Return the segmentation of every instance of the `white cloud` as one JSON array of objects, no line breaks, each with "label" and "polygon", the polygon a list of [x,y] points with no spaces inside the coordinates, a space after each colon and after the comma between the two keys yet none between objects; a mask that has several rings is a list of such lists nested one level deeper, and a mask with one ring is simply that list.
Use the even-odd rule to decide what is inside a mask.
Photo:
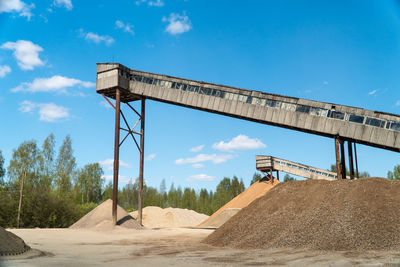
[{"label": "white cloud", "polygon": [[101,105],[106,108],[109,109],[113,108],[112,107],[106,100],[102,100],[101,102],[100,100],[100,105]]},{"label": "white cloud", "polygon": [[244,150],[251,150],[256,149],[265,148],[266,146],[262,141],[256,138],[253,139],[241,134],[236,137],[235,137],[230,141],[226,143],[223,140],[218,143],[213,144],[212,148],[217,150],[224,151],[229,152],[227,151]]},{"label": "white cloud", "polygon": [[115,23],[115,24],[118,29],[122,29],[125,32],[127,32],[133,35],[134,35],[133,26],[131,24],[122,22],[123,21],[117,20]]},{"label": "white cloud", "polygon": [[13,54],[16,59],[18,64],[21,69],[26,70],[33,70],[37,66],[41,66],[45,64],[39,57],[39,52],[43,52],[43,48],[35,44],[30,41],[23,40],[19,40],[16,42],[8,42],[4,43],[1,47],[3,49],[13,50]]},{"label": "white cloud", "polygon": [[370,95],[375,95],[376,94],[378,90],[376,89],[373,90],[367,93]]},{"label": "white cloud", "polygon": [[135,2],[138,6],[147,2],[148,6],[151,6],[160,7],[164,6],[164,2],[161,0],[138,0]]},{"label": "white cloud", "polygon": [[27,100],[20,103],[20,107],[19,110],[23,113],[31,113],[36,110],[39,110],[40,120],[42,121],[51,122],[55,122],[65,118],[69,118],[69,109],[62,106],[59,106],[53,103],[35,103]]},{"label": "white cloud", "polygon": [[[98,163],[104,167],[109,170],[113,170],[114,159],[105,159],[105,160],[98,162]],[[132,165],[121,160],[119,162],[119,166],[121,167],[132,168]]]},{"label": "white cloud", "polygon": [[148,155],[145,159],[146,161],[150,161],[154,159],[156,156],[156,154],[152,154]]},{"label": "white cloud", "polygon": [[171,13],[168,18],[163,16],[162,21],[165,22],[169,22],[169,23],[166,28],[165,31],[173,35],[182,34],[182,33],[190,31],[192,28],[191,23],[187,15],[186,16],[184,12],[182,15],[174,13]]},{"label": "white cloud", "polygon": [[189,181],[212,181],[216,178],[214,176],[210,176],[205,174],[197,174],[199,175],[194,175],[190,176],[185,180]]},{"label": "white cloud", "polygon": [[228,155],[207,154],[206,154],[200,154],[192,158],[185,158],[187,159],[181,158],[176,160],[175,163],[175,164],[179,165],[188,164],[193,164],[202,162],[211,161],[215,164],[223,163],[227,161],[228,160],[233,158],[233,155],[228,154]]},{"label": "white cloud", "polygon": [[29,5],[22,1],[18,0],[1,0],[0,3],[0,13],[8,13],[15,12],[19,13],[19,16],[27,17],[28,22],[33,15],[30,10],[36,6],[32,4]]},{"label": "white cloud", "polygon": [[98,44],[102,42],[103,42],[107,45],[111,45],[115,41],[111,36],[105,35],[99,35],[95,33],[91,32],[86,33],[83,29],[80,29],[79,31],[81,38],[82,36],[85,40],[94,42],[94,43]]},{"label": "white cloud", "polygon": [[204,145],[199,145],[199,146],[191,148],[190,151],[193,152],[197,152],[201,151],[204,147]]},{"label": "white cloud", "polygon": [[204,165],[200,163],[199,163],[192,164],[192,167],[195,168],[203,168],[204,166]]},{"label": "white cloud", "polygon": [[153,6],[160,7],[164,6],[164,2],[161,0],[157,0],[155,1],[149,1],[148,4],[149,6]]},{"label": "white cloud", "polygon": [[24,82],[20,84],[20,85],[10,90],[13,92],[29,92],[33,93],[42,92],[50,92],[67,93],[67,88],[71,87],[76,86],[87,88],[94,87],[95,85],[94,83],[86,81],[82,81],[77,79],[65,77],[63,76],[56,75],[49,78],[37,78],[30,82]]},{"label": "white cloud", "polygon": [[11,68],[7,65],[0,65],[0,78],[2,78],[6,76],[7,74],[11,72]]},{"label": "white cloud", "polygon": [[72,10],[73,6],[71,0],[54,0],[54,5],[60,7],[64,7],[68,10]]}]

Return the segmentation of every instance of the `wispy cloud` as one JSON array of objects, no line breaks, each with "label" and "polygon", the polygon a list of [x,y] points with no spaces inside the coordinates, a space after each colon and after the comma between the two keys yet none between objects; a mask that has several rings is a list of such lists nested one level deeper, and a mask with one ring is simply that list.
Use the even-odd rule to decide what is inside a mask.
[{"label": "wispy cloud", "polygon": [[72,10],[73,6],[71,0],[54,0],[54,6],[60,7],[64,7],[68,10]]},{"label": "wispy cloud", "polygon": [[131,24],[122,22],[123,21],[118,20],[115,22],[116,28],[121,29],[125,32],[127,32],[133,35],[134,35],[133,26]]},{"label": "wispy cloud", "polygon": [[189,150],[192,152],[197,152],[201,151],[204,147],[204,145],[201,145],[194,147]]},{"label": "wispy cloud", "polygon": [[108,109],[111,109],[112,107],[106,100],[102,100],[101,102],[100,100],[100,105]]},{"label": "wispy cloud", "polygon": [[160,7],[164,6],[164,2],[161,0],[138,0],[134,3],[139,6],[139,5],[147,3],[148,6]]},{"label": "wispy cloud", "polygon": [[[102,161],[97,162],[101,165],[108,170],[113,170],[114,159],[106,159]],[[119,166],[122,167],[128,168],[132,168],[132,165],[121,160],[119,162]]]},{"label": "wispy cloud", "polygon": [[96,33],[91,32],[87,32],[87,33],[82,29],[80,29],[79,32],[81,37],[88,41],[93,42],[97,44],[102,43],[106,44],[107,46],[113,44],[115,40],[110,36],[106,35],[100,35]]},{"label": "wispy cloud", "polygon": [[241,135],[239,135],[228,142],[221,141],[217,143],[213,144],[212,148],[218,150],[222,151],[229,152],[237,150],[251,150],[265,148],[266,146],[262,141],[256,138],[249,138],[248,136],[240,134]]},{"label": "wispy cloud", "polygon": [[328,81],[323,81],[324,86],[325,85],[328,85]]},{"label": "wispy cloud", "polygon": [[155,157],[156,159],[156,154],[152,154],[148,155],[145,159],[146,161],[150,161],[154,159]]},{"label": "wispy cloud", "polygon": [[220,155],[214,154],[200,154],[196,156],[191,158],[185,158],[187,159],[181,158],[176,160],[175,163],[175,164],[179,165],[188,164],[193,164],[202,162],[211,161],[215,164],[218,164],[226,162],[228,160],[233,158],[233,155],[229,154],[225,155],[224,154]]},{"label": "wispy cloud", "polygon": [[168,24],[165,30],[167,32],[172,35],[176,35],[184,33],[190,31],[192,28],[191,22],[186,14],[184,13],[181,15],[176,13],[172,13],[167,17],[163,17],[162,20],[164,22],[168,22]]},{"label": "wispy cloud", "polygon": [[20,85],[10,90],[13,92],[28,92],[32,93],[43,92],[67,93],[67,88],[71,87],[76,86],[87,88],[93,87],[96,85],[92,82],[84,81],[77,79],[65,77],[63,76],[56,75],[49,78],[37,78],[30,82],[24,82],[20,84]]},{"label": "wispy cloud", "polygon": [[196,174],[198,175],[193,175],[188,177],[186,180],[190,182],[191,181],[212,181],[216,178],[214,176],[210,176],[205,174]]},{"label": "wispy cloud", "polygon": [[200,163],[199,163],[192,164],[192,167],[195,168],[203,168],[204,166],[204,165]]},{"label": "wispy cloud", "polygon": [[376,94],[378,90],[376,89],[373,90],[367,93],[370,95],[375,95]]},{"label": "wispy cloud", "polygon": [[21,113],[32,113],[37,110],[38,110],[40,116],[40,120],[42,121],[51,122],[55,122],[69,117],[69,109],[62,106],[59,106],[53,103],[36,103],[26,100],[22,102],[21,101],[19,109]]},{"label": "wispy cloud", "polygon": [[26,17],[29,22],[30,18],[34,15],[30,11],[36,6],[33,4],[29,4],[29,5],[22,1],[18,0],[1,0],[0,3],[0,13],[14,13],[14,12],[19,14],[19,16]]},{"label": "wispy cloud", "polygon": [[7,74],[11,72],[11,68],[7,65],[0,65],[0,78],[2,78],[6,76]]},{"label": "wispy cloud", "polygon": [[19,40],[16,42],[7,42],[3,44],[0,48],[14,51],[12,52],[17,61],[19,67],[24,70],[33,70],[37,66],[41,66],[45,64],[39,57],[39,52],[43,52],[43,48],[35,44],[30,41],[23,40]]},{"label": "wispy cloud", "polygon": [[400,106],[400,101],[399,99],[396,103],[396,106]]}]

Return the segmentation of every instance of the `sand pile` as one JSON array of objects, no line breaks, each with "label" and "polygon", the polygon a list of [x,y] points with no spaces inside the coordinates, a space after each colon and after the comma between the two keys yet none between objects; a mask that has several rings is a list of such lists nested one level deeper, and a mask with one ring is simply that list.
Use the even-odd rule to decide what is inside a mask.
[{"label": "sand pile", "polygon": [[[191,227],[196,225],[208,218],[209,216],[202,214],[196,212],[192,210],[177,208],[167,208],[163,209],[159,207],[153,206],[148,206],[142,209],[142,213],[143,215],[142,222],[145,227],[152,228],[159,228],[182,227]],[[137,218],[137,211],[130,213],[133,218]]]},{"label": "sand pile", "polygon": [[[69,228],[78,229],[93,229],[102,230],[111,229],[115,226],[112,223],[112,200],[108,199],[83,217]],[[117,225],[125,228],[134,229],[139,229],[144,228],[122,208],[118,204],[117,209]]]},{"label": "sand pile", "polygon": [[379,178],[366,178],[368,179],[334,181],[312,180],[281,183],[264,196],[258,199],[245,208],[204,240],[208,244],[241,248],[275,248],[279,247],[306,248],[321,250],[400,250],[400,182]]},{"label": "sand pile", "polygon": [[242,208],[247,206],[256,199],[264,195],[271,189],[279,183],[279,181],[275,179],[273,185],[271,182],[262,180],[254,183],[247,189],[227,203],[219,209],[206,220],[199,224],[198,227],[211,228],[218,228],[238,212]]},{"label": "sand pile", "polygon": [[5,230],[4,228],[0,227],[0,257],[3,256],[17,255],[25,252],[29,250],[30,248],[31,247],[27,246],[23,240],[14,234],[10,232]]}]

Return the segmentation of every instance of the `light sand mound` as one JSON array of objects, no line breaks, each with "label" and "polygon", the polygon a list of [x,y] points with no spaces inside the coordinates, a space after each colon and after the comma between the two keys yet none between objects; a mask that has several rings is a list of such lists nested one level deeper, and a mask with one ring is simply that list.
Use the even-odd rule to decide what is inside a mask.
[{"label": "light sand mound", "polygon": [[17,255],[25,252],[31,249],[30,248],[30,247],[26,245],[24,241],[20,238],[14,234],[10,232],[5,230],[4,228],[0,227],[0,257],[3,256]]},{"label": "light sand mound", "polygon": [[[101,230],[112,229],[114,226],[112,222],[112,201],[113,200],[109,199],[102,203],[83,217],[69,228],[76,229],[94,229]],[[117,225],[125,228],[134,229],[139,229],[144,228],[122,208],[117,204]]]},{"label": "light sand mound", "polygon": [[214,245],[241,248],[277,248],[281,247],[300,248],[306,248],[318,250],[400,250],[400,181],[392,181],[382,178],[368,178],[366,179],[330,181],[317,180],[299,181],[279,184],[264,196],[258,199],[242,210],[205,239],[203,242]]},{"label": "light sand mound", "polygon": [[242,209],[239,208],[228,208],[205,222],[201,224],[201,227],[206,228],[218,228],[235,215]]},{"label": "light sand mound", "polygon": [[[262,180],[254,183],[247,189],[220,208],[207,219],[197,226],[200,227],[220,227],[223,223],[217,226],[211,226],[208,221],[215,221],[211,224],[216,224],[216,222],[222,222],[224,219],[226,223],[229,218],[225,218],[230,215],[232,217],[237,213],[231,212],[227,212],[221,216],[221,213],[228,209],[239,209],[243,208],[247,206],[256,199],[264,195],[271,189],[279,183],[278,179],[274,179],[274,183],[273,184],[269,181]],[[220,216],[222,218],[215,218]]]},{"label": "light sand mound", "polygon": [[[153,206],[148,206],[142,209],[142,222],[145,227],[152,228],[159,228],[182,227],[191,227],[196,225],[205,220],[208,216],[207,215],[198,213],[192,210],[177,208],[167,208],[163,209],[159,207]],[[137,218],[137,211],[129,213],[133,218]]]}]

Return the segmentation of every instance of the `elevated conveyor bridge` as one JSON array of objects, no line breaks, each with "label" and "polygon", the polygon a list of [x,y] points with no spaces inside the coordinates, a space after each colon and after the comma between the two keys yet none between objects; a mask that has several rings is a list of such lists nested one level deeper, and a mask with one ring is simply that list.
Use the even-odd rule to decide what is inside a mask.
[{"label": "elevated conveyor bridge", "polygon": [[[398,152],[400,151],[400,119],[399,115],[353,107],[286,96],[216,84],[130,69],[118,63],[97,63],[97,70],[96,91],[107,99],[111,98],[116,100],[115,105],[109,101],[116,111],[115,124],[114,182],[114,199],[117,195],[119,147],[129,135],[133,138],[140,152],[140,169],[139,180],[143,180],[144,123],[145,99],[149,99],[223,115],[327,137],[335,139],[337,174],[338,179],[345,178],[345,153],[344,142],[348,143],[350,178],[354,178],[353,148],[357,167],[356,143]],[[125,103],[139,116],[139,120],[131,128],[120,108],[120,103]],[[141,113],[137,112],[128,102],[141,100]],[[120,130],[124,130],[126,134],[120,144],[119,135]],[[120,128],[120,114],[127,128]],[[141,132],[133,131],[140,120]],[[135,140],[135,135],[140,137],[140,144]],[[139,221],[141,221],[141,207],[139,207]],[[116,210],[116,202],[112,208]]]}]

